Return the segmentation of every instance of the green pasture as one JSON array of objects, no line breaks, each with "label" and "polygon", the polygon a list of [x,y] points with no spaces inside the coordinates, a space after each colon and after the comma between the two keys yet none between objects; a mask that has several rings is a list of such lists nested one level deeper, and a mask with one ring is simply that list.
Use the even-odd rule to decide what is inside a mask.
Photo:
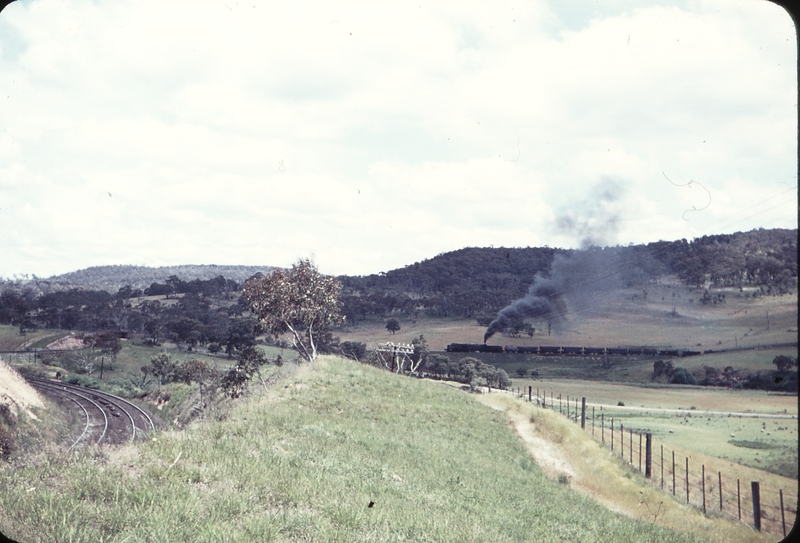
[{"label": "green pasture", "polygon": [[255,386],[250,397],[234,403],[224,417],[208,418],[182,431],[162,432],[135,446],[93,448],[65,457],[38,451],[17,463],[0,466],[0,525],[6,535],[21,541],[74,542],[149,541],[437,541],[441,542],[530,541],[688,541],[697,540],[611,511],[544,475],[502,413],[480,405],[468,395],[440,384],[401,377],[349,361],[325,357],[313,367],[285,365],[283,378],[267,392]]},{"label": "green pasture", "polygon": [[[609,356],[607,362],[604,356],[543,356],[534,354],[496,353],[444,353],[450,360],[457,361],[467,356],[480,359],[499,368],[504,369],[515,383],[520,380],[516,372],[520,368],[538,371],[540,379],[582,379],[643,384],[652,384],[653,363],[658,360],[671,360],[675,367],[683,367],[691,371],[699,383],[705,376],[704,366],[716,367],[721,373],[727,365],[735,368],[742,377],[760,371],[774,371],[776,367],[772,361],[778,355],[797,357],[797,348],[770,348],[758,350],[739,351],[686,357],[640,356]],[[666,379],[662,376],[659,380],[663,383]]]},{"label": "green pasture", "polygon": [[[626,429],[653,433],[653,439],[669,448],[676,447],[700,453],[779,475],[795,481],[789,488],[796,488],[798,476],[798,419],[771,419],[721,415],[688,411],[683,414],[661,413],[654,411],[630,411],[616,410],[603,410],[604,420],[608,426],[612,417],[616,428],[621,422]],[[595,432],[599,431],[600,415],[596,410]]]},{"label": "green pasture", "polygon": [[24,334],[20,334],[18,326],[0,325],[0,350],[17,350],[25,348],[44,348],[47,344],[69,334],[65,331],[40,329],[34,332],[30,331]]},{"label": "green pasture", "polygon": [[690,410],[776,414],[798,414],[797,396],[767,391],[684,385],[670,385],[663,383],[624,383],[605,381],[594,381],[583,379],[518,379],[513,379],[513,388],[520,388],[525,391],[531,385],[535,394],[536,389],[547,390],[548,400],[551,393],[561,394],[564,398],[568,395],[572,398],[585,396],[590,405],[605,405],[607,409],[623,409],[617,406],[620,401],[629,408],[672,409],[686,411]]},{"label": "green pasture", "polygon": [[[537,330],[532,337],[511,338],[501,334],[495,335],[488,343],[495,345],[563,345],[608,347],[649,345],[655,347],[703,350],[710,349],[727,349],[797,341],[797,294],[751,298],[735,289],[726,289],[726,304],[702,305],[699,301],[703,293],[702,289],[673,285],[643,285],[636,288],[615,291],[589,303],[571,302],[564,325],[548,335],[545,323],[533,323]],[[479,326],[475,319],[418,316],[414,317],[392,314],[382,319],[377,318],[342,328],[335,333],[343,340],[366,342],[370,349],[382,341],[407,342],[421,334],[425,336],[431,349],[441,351],[450,343],[482,343],[485,327]],[[384,328],[388,318],[397,318],[402,329],[394,336]],[[648,290],[647,300],[633,298],[641,295],[643,290]]]},{"label": "green pasture", "polygon": [[[588,416],[594,406],[596,432],[599,428],[601,413],[608,426],[612,417],[615,425],[652,432],[655,439],[664,444],[698,452],[794,479],[798,479],[798,405],[796,396],[756,390],[735,390],[727,388],[657,384],[641,386],[629,383],[598,382],[566,379],[552,380],[515,379],[514,387],[526,392],[530,385],[534,393],[546,394],[548,404],[552,393],[556,410],[561,395],[562,409],[566,412],[566,401],[569,396],[571,413],[575,408],[574,399],[586,397]],[[765,448],[741,446],[737,441],[748,441],[763,444]],[[760,418],[741,416],[736,413],[765,415]],[[767,418],[771,415],[785,416],[792,415],[796,418]]]}]

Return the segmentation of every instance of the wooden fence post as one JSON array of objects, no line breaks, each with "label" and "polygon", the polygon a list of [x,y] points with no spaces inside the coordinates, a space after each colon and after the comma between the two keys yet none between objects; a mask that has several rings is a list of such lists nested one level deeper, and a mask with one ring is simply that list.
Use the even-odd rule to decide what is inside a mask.
[{"label": "wooden fence post", "polygon": [[601,412],[601,441],[604,445],[605,442],[604,433],[604,413]]},{"label": "wooden fence post", "polygon": [[532,386],[529,385],[529,390],[528,392],[529,396],[528,401],[531,402],[532,390]]},{"label": "wooden fence post", "polygon": [[613,453],[614,447],[614,420],[612,416],[611,421],[611,450]]},{"label": "wooden fence post", "polygon": [[537,388],[537,406],[539,406],[541,405],[541,401],[540,397],[539,388]]},{"label": "wooden fence post", "polygon": [[718,484],[720,499],[720,511],[724,510],[723,509],[723,496],[722,487],[721,472],[722,471],[718,472]]},{"label": "wooden fence post", "polygon": [[632,429],[630,429],[629,432],[629,451],[630,449],[629,456],[629,462],[632,466],[632,446],[633,442],[632,435]]},{"label": "wooden fence post", "polygon": [[582,396],[581,405],[581,429],[585,429],[586,407],[586,398]]},{"label": "wooden fence post", "polygon": [[738,514],[738,518],[741,522],[741,498],[740,485],[740,481],[741,480],[737,479],[737,494]]},{"label": "wooden fence post", "polygon": [[[652,434],[647,432],[646,437],[646,443],[645,466],[645,478],[651,478],[652,458]],[[641,450],[640,452],[640,459],[641,457]],[[663,482],[663,476],[662,479]]]},{"label": "wooden fence post", "polygon": [[781,514],[782,526],[783,536],[785,539],[786,535],[786,526],[784,508],[783,492],[782,489],[779,489],[780,499]]},{"label": "wooden fence post", "polygon": [[639,433],[639,451],[638,449],[639,457],[639,467],[640,473],[642,470],[642,435],[643,434]]},{"label": "wooden fence post", "polygon": [[761,530],[761,518],[760,495],[760,486],[759,482],[751,482],[751,487],[753,507],[754,525],[755,529],[760,532]]},{"label": "wooden fence post", "polygon": [[672,477],[673,481],[672,490],[674,496],[676,493],[676,482],[675,461],[675,452],[673,449],[672,454]]},{"label": "wooden fence post", "polygon": [[701,483],[702,495],[703,513],[706,514],[706,504],[705,481],[705,475],[704,464],[702,464],[701,467],[701,478],[702,476]]},{"label": "wooden fence post", "polygon": [[624,461],[624,426],[621,422],[620,427],[620,445],[621,457]]},{"label": "wooden fence post", "polygon": [[686,459],[686,476],[685,480],[686,486],[686,495],[687,505],[689,502],[689,460],[687,456]]},{"label": "wooden fence post", "polygon": [[594,438],[595,432],[595,408],[593,405],[592,410],[592,435]]}]

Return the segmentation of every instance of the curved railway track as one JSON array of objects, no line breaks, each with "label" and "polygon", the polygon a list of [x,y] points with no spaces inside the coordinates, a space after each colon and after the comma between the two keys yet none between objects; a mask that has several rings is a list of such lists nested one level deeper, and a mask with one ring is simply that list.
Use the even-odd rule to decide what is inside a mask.
[{"label": "curved railway track", "polygon": [[69,448],[69,451],[80,443],[111,444],[132,443],[139,437],[144,437],[145,433],[157,429],[153,419],[145,410],[130,402],[114,395],[79,386],[46,379],[27,377],[27,381],[36,389],[49,397],[66,409],[79,414],[85,422],[83,430],[80,435]]}]

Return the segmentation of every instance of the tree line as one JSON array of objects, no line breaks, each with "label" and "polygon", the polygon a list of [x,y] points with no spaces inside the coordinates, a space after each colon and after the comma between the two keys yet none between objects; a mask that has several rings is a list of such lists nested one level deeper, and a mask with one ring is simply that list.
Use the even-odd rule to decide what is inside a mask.
[{"label": "tree line", "polygon": [[[146,335],[153,343],[168,340],[188,345],[206,345],[211,348],[235,349],[231,344],[251,327],[247,302],[241,299],[243,284],[220,275],[214,278],[185,280],[173,275],[162,282],[153,282],[146,288],[122,287],[115,293],[76,287],[43,294],[34,283],[0,282],[0,324],[18,325],[22,331],[39,327],[86,331],[113,330]],[[537,273],[547,274],[556,255],[568,256],[575,251],[547,247],[531,248],[476,248],[472,247],[441,254],[433,258],[381,274],[339,277],[341,310],[345,323],[397,317],[414,318],[422,316],[470,318],[483,322],[494,317],[500,309],[524,295]],[[661,241],[645,244],[591,249],[614,256],[624,286],[658,281],[667,274],[675,274],[685,285],[710,287],[755,286],[763,294],[781,294],[795,288],[797,275],[797,229],[759,229],[748,232],[701,237],[693,240]],[[704,304],[721,301],[709,294],[701,299]],[[162,300],[144,299],[149,296],[165,296]],[[531,330],[519,329],[518,334],[529,334]]]},{"label": "tree line", "polygon": [[[364,276],[339,276],[342,288],[343,313],[349,323],[401,315],[406,318],[424,316],[486,319],[525,294],[537,273],[547,274],[556,255],[568,256],[576,251],[544,247],[510,248],[476,248],[472,247],[450,252],[389,272]],[[796,287],[798,251],[796,229],[758,229],[747,232],[699,237],[693,240],[661,241],[644,244],[590,249],[604,253],[606,261],[615,261],[623,286],[630,286],[655,282],[668,275],[674,275],[687,286],[712,288],[729,287],[758,287],[763,294],[782,294]]]},{"label": "tree line", "polygon": [[[115,295],[102,290],[86,290],[77,288],[35,296],[29,291],[6,289],[0,294],[0,324],[18,326],[22,333],[39,328],[74,330],[85,332],[115,332],[142,336],[150,343],[156,345],[164,341],[170,341],[191,348],[198,345],[206,346],[212,353],[224,350],[231,354],[255,342],[257,320],[246,313],[247,309],[240,301],[241,285],[221,276],[213,279],[184,281],[174,276],[163,283],[154,283],[144,290],[122,287]],[[161,300],[148,298],[156,295],[165,297]]]}]

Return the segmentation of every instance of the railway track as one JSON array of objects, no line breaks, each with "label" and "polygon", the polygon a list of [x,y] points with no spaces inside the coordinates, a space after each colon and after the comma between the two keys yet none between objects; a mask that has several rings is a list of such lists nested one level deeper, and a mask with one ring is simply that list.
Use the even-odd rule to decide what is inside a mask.
[{"label": "railway track", "polygon": [[84,422],[83,431],[69,447],[69,451],[80,444],[113,444],[132,443],[138,438],[144,437],[146,433],[157,429],[153,419],[144,409],[120,397],[88,388],[46,379],[27,377],[27,381],[37,390],[68,410],[77,413]]}]

